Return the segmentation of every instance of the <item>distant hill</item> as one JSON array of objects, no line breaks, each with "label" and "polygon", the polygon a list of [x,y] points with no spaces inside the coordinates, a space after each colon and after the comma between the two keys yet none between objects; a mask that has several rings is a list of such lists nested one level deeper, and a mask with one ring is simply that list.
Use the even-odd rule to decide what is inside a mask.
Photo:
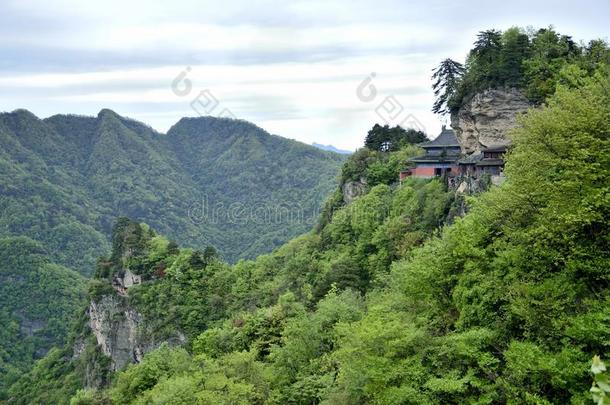
[{"label": "distant hill", "polygon": [[165,134],[158,133],[145,124],[123,117],[109,110],[102,110],[97,117],[58,115],[42,120],[24,109],[0,115],[0,236],[27,236],[42,243],[49,250],[52,260],[87,275],[91,272],[97,257],[109,251],[109,233],[116,216],[127,216],[149,223],[181,244],[202,249],[208,245],[216,247],[224,259],[231,262],[269,251],[295,236],[308,230],[321,204],[335,186],[335,179],[344,158],[337,154],[321,151],[311,146],[270,134],[253,124],[244,121],[207,117],[182,119]]},{"label": "distant hill", "polygon": [[313,144],[312,142],[312,146],[322,150],[328,151],[336,153],[348,155],[353,153],[352,151],[339,149],[332,145],[325,145],[314,142]]},{"label": "distant hill", "polygon": [[73,310],[80,307],[88,276],[93,272],[98,257],[110,254],[110,232],[117,217],[126,216],[148,223],[167,234],[173,241],[200,250],[213,245],[224,260],[232,262],[267,252],[310,229],[322,203],[336,186],[336,179],[345,157],[269,133],[246,121],[207,117],[182,119],[165,134],[158,133],[147,125],[121,116],[110,110],[102,110],[97,117],[60,115],[41,120],[26,109],[0,114],[0,309],[2,328],[0,335],[0,393],[5,379],[31,365],[32,359],[44,355],[51,346],[59,344],[65,339]]}]

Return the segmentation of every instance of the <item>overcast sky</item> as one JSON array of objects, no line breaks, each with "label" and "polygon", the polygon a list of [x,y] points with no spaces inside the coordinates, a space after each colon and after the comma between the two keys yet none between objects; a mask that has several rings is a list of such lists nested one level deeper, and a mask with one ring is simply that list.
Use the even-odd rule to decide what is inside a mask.
[{"label": "overcast sky", "polygon": [[534,1],[400,1],[396,0],[222,1],[166,1],[0,0],[0,112],[24,107],[42,118],[58,113],[95,115],[103,108],[110,108],[120,114],[143,121],[163,133],[181,117],[200,114],[230,115],[251,121],[270,132],[307,143],[318,142],[352,150],[360,146],[368,129],[376,122],[424,127],[433,138],[438,133],[442,120],[429,111],[433,100],[429,75],[438,62],[447,56],[462,62],[478,31],[490,28],[504,29],[514,25],[540,27],[554,25],[559,32],[572,35],[575,41],[609,37],[610,2],[606,0]]}]

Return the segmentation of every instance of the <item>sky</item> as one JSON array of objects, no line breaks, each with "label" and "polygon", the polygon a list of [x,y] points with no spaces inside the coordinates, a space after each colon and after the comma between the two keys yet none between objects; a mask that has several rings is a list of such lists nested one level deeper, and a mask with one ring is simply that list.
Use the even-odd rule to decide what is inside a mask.
[{"label": "sky", "polygon": [[42,118],[57,114],[96,115],[103,107],[143,122],[164,133],[182,117],[202,115],[227,116],[251,121],[269,132],[310,144],[315,142],[352,150],[361,146],[368,130],[376,123],[421,128],[433,139],[448,119],[432,114],[431,70],[446,57],[463,62],[477,32],[488,28],[505,29],[512,26],[553,27],[578,41],[609,37],[610,2],[606,0],[552,1],[444,1],[355,0],[263,1],[249,0],[199,1],[183,0],[164,1],[0,0],[0,112],[25,108]]}]

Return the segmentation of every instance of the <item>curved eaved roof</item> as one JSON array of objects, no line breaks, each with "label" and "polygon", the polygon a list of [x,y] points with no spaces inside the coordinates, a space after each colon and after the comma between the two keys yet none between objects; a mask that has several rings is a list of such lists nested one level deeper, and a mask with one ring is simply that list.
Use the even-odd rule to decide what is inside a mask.
[{"label": "curved eaved roof", "polygon": [[461,147],[457,140],[454,130],[444,127],[442,131],[434,140],[422,143],[423,144],[418,145],[423,148],[442,147]]}]

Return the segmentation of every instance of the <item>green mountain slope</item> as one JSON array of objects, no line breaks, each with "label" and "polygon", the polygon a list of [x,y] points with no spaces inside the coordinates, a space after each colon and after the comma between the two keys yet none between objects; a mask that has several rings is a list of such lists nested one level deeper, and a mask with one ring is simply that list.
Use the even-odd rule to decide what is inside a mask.
[{"label": "green mountain slope", "polygon": [[0,238],[0,325],[0,392],[4,387],[4,382],[11,380],[25,369],[31,366],[33,359],[42,357],[50,347],[63,344],[77,309],[81,310],[85,302],[85,290],[86,282],[84,277],[73,271],[49,261],[45,249],[40,243],[25,237]]},{"label": "green mountain slope", "polygon": [[[610,209],[610,92],[606,44],[598,61],[583,69],[578,54],[561,54],[551,70],[544,68],[553,53],[542,52],[532,83],[491,82],[486,79],[498,67],[469,64],[477,79],[473,88],[536,83],[540,96],[553,95],[523,119],[511,135],[514,147],[507,157],[505,183],[465,202],[438,180],[410,179],[397,186],[396,172],[416,150],[411,146],[389,154],[362,148],[343,166],[342,181],[367,179],[367,192],[346,206],[339,188],[328,201],[315,230],[290,241],[272,253],[231,265],[216,259],[213,250],[180,249],[139,222],[143,215],[164,234],[165,219],[175,215],[165,204],[173,204],[221,244],[240,237],[236,221],[218,222],[202,206],[224,207],[235,200],[217,192],[229,183],[248,207],[257,204],[257,173],[263,174],[268,199],[276,182],[303,185],[290,176],[301,167],[263,167],[269,139],[248,125],[230,120],[230,131],[213,119],[181,120],[165,138],[138,123],[103,110],[98,118],[57,117],[37,123],[24,111],[3,119],[1,135],[10,154],[0,151],[7,211],[23,215],[24,222],[3,219],[6,230],[23,229],[33,236],[70,224],[52,222],[52,218],[78,218],[83,234],[100,223],[109,228],[110,211],[136,212],[136,222],[122,218],[115,228],[112,254],[99,262],[88,292],[90,302],[112,301],[141,315],[136,334],[147,354],[129,366],[112,374],[112,353],[105,355],[82,311],[65,346],[52,351],[6,389],[0,385],[0,400],[21,404],[195,403],[224,404],[406,404],[589,403],[592,356],[610,357]],[[140,176],[159,176],[154,181],[196,205],[149,191]],[[143,283],[124,290],[111,284],[128,269],[143,277]],[[48,268],[27,263],[33,253],[26,248],[24,258],[6,259],[11,272],[21,267]],[[4,313],[9,343],[17,331],[20,312]],[[11,344],[1,349],[5,360],[34,349]],[[194,186],[199,195],[165,183],[176,178]],[[87,192],[73,194],[65,184],[87,184]],[[78,151],[60,146],[69,131]],[[104,201],[93,215],[77,208]],[[541,31],[537,35],[555,43],[558,35]],[[30,197],[29,189],[49,194],[46,199]],[[282,239],[282,226],[264,237]],[[607,376],[596,381],[601,390],[608,390]],[[223,174],[223,179],[203,179],[204,173]],[[239,158],[243,155],[253,162],[250,172]],[[21,138],[10,135],[23,131],[24,123],[31,130]],[[73,124],[92,136],[85,142]],[[41,207],[54,210],[54,217],[36,211]],[[7,308],[13,301],[10,275]],[[495,49],[482,47],[476,58]],[[455,217],[466,205],[468,213],[462,218]],[[308,173],[298,173],[298,181],[305,180]],[[26,189],[12,178],[28,182]],[[21,288],[23,296],[36,289]],[[572,46],[566,37],[558,44]],[[31,313],[26,325],[35,326]],[[56,257],[62,252],[40,252]],[[125,316],[118,313],[116,326]]]},{"label": "green mountain slope", "polygon": [[[347,206],[335,199],[333,215],[318,230],[293,240],[273,253],[231,266],[188,249],[177,249],[142,225],[122,221],[129,233],[119,233],[112,259],[100,266],[91,296],[94,301],[113,293],[108,283],[112,275],[128,267],[145,277],[142,284],[130,288],[123,301],[142,314],[148,333],[159,342],[179,330],[187,337],[183,347],[160,346],[141,361],[115,374],[106,386],[77,391],[84,383],[81,369],[98,369],[109,363],[93,351],[77,356],[73,343],[52,353],[7,391],[14,403],[69,403],[97,404],[190,403],[239,404],[335,404],[590,403],[591,357],[610,355],[610,261],[609,242],[610,74],[606,71],[582,78],[579,86],[560,86],[546,106],[531,111],[512,135],[514,148],[507,158],[506,183],[472,199],[469,213],[452,224],[444,223],[456,201],[439,180],[408,180],[398,187],[381,182]],[[370,175],[418,152],[411,148],[388,154],[365,150],[352,156],[344,168],[350,172],[356,167]],[[91,334],[85,323],[79,323],[79,334]]]},{"label": "green mountain slope", "polygon": [[[11,370],[22,370],[53,345],[65,341],[71,311],[77,306],[85,285],[82,277],[68,268],[88,277],[93,272],[98,258],[110,252],[110,233],[117,216],[125,215],[148,223],[181,244],[203,250],[207,245],[215,246],[225,260],[232,261],[266,252],[311,228],[311,222],[324,199],[335,186],[335,179],[343,157],[270,134],[248,122],[211,118],[185,119],[174,126],[168,135],[160,134],[143,124],[120,116],[109,110],[102,110],[97,117],[60,115],[41,120],[26,110],[0,114],[0,237],[4,243],[0,252],[7,257],[0,265],[7,275],[2,274],[0,309],[2,324],[0,384]],[[257,209],[262,201],[270,202],[270,208],[283,207],[290,213],[303,213],[295,220],[285,215],[276,217]],[[36,334],[29,333],[29,325],[36,325]],[[203,206],[220,207],[214,211]],[[45,307],[50,310],[33,311]]]},{"label": "green mountain slope", "polygon": [[[97,257],[107,252],[110,227],[115,218],[124,215],[144,221],[182,244],[195,247],[215,246],[228,262],[262,253],[309,229],[321,203],[334,186],[334,179],[343,158],[294,141],[271,135],[251,124],[242,121],[212,118],[183,119],[164,136],[141,123],[121,117],[110,110],[102,110],[97,117],[57,116],[41,120],[24,110],[0,114],[0,235],[24,235],[44,243],[55,261],[89,275]],[[282,209],[301,214],[297,221],[281,215]]]}]

